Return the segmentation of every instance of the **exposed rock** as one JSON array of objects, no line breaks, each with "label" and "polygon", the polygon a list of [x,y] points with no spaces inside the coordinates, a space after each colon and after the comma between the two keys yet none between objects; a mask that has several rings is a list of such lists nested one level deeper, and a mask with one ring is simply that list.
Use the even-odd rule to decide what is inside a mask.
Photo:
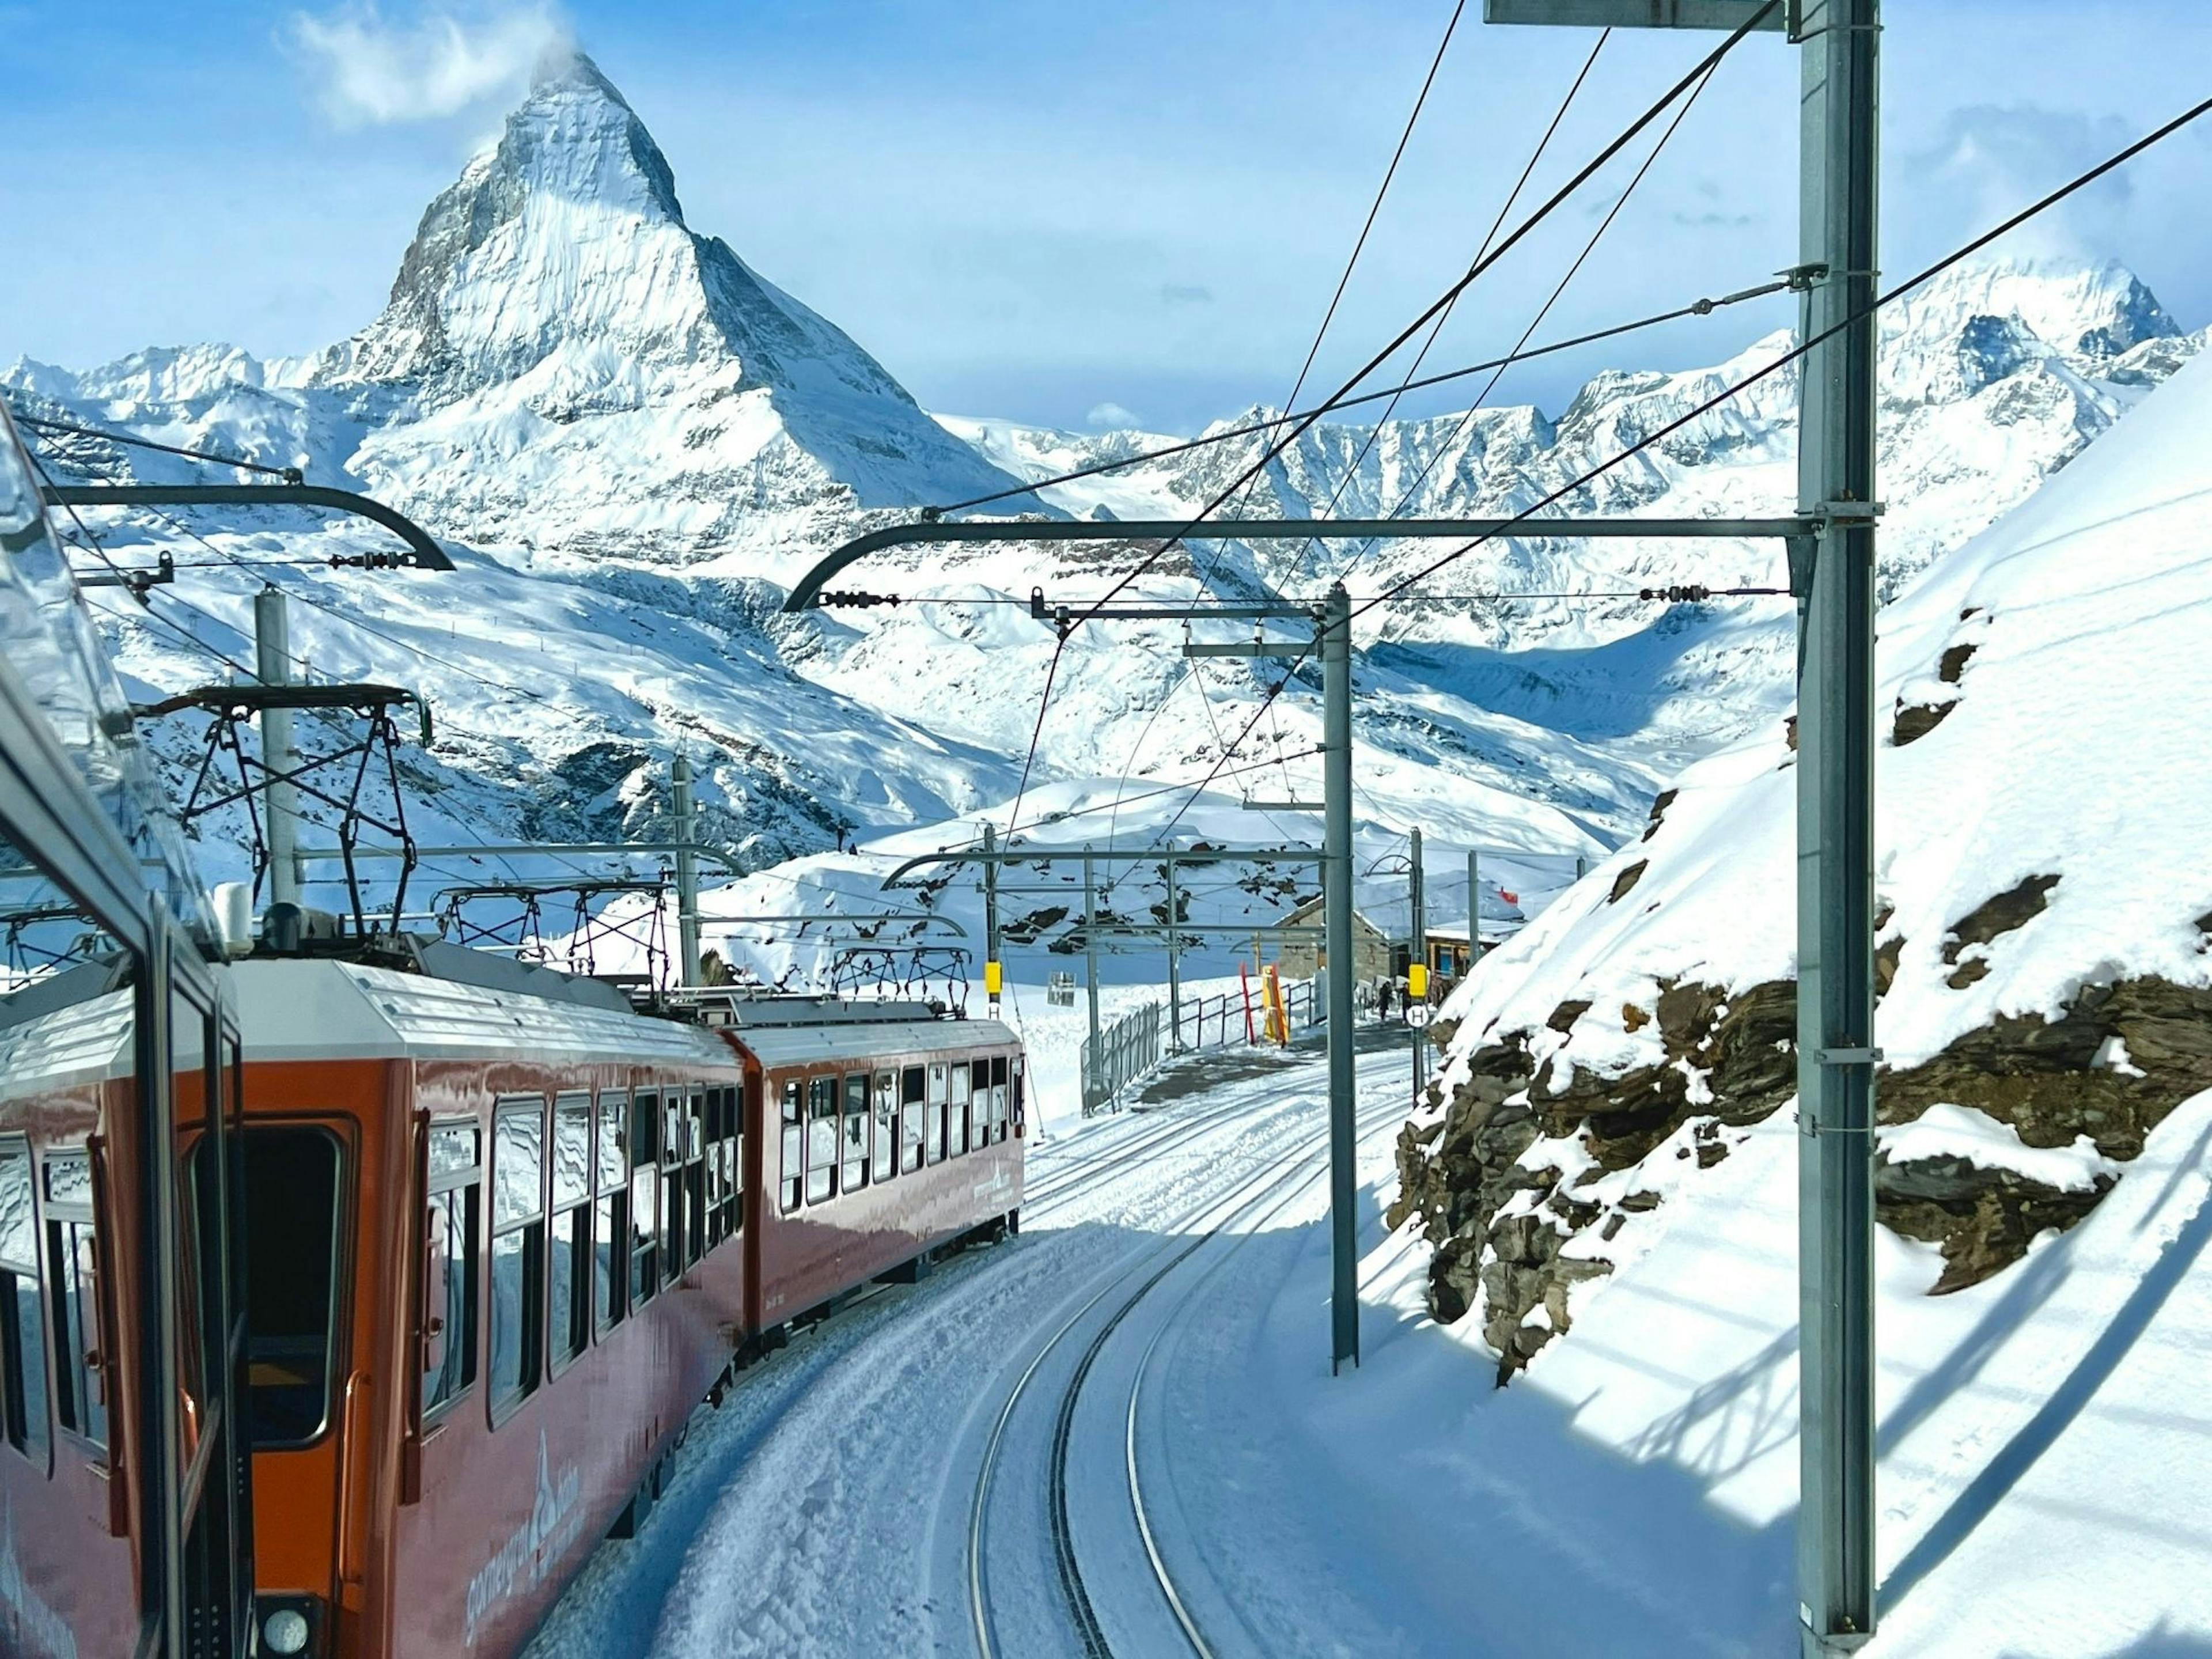
[{"label": "exposed rock", "polygon": [[1958,1158],[1939,1158],[1894,1164],[1878,1159],[1875,1176],[1877,1212],[1882,1223],[1900,1234],[1940,1246],[1946,1267],[1929,1293],[1940,1296],[1978,1283],[2021,1259],[2035,1236],[2048,1229],[2069,1229],[2094,1207],[2115,1182],[2104,1176],[2090,1190],[2063,1191],[2008,1170],[1985,1169]]},{"label": "exposed rock", "polygon": [[1896,709],[1893,730],[1893,746],[1902,747],[1926,735],[1942,723],[1957,705],[1957,699],[1942,702],[1906,705],[1900,702]]},{"label": "exposed rock", "polygon": [[1945,982],[1951,989],[1966,989],[1987,976],[1990,969],[1987,958],[1978,957],[1966,963],[1947,976]]},{"label": "exposed rock", "polygon": [[1898,934],[1879,944],[1875,953],[1875,981],[1877,997],[1886,993],[1894,981],[1905,943],[1905,935]]},{"label": "exposed rock", "polygon": [[1955,684],[1960,683],[1965,665],[1975,653],[1978,646],[1970,642],[1953,645],[1943,653],[1939,661],[1938,677],[1943,683]]},{"label": "exposed rock", "polygon": [[2014,887],[1990,898],[1953,925],[1942,951],[1942,960],[1948,964],[1958,963],[1964,950],[1972,945],[1984,945],[2020,927],[2046,908],[2047,895],[2061,878],[2054,873],[2029,876]]},{"label": "exposed rock", "polygon": [[1661,826],[1666,811],[1678,797],[1679,791],[1673,787],[1662,792],[1655,799],[1650,811],[1649,823],[1640,839],[1649,842]]},{"label": "exposed rock", "polygon": [[1563,1034],[1570,1032],[1573,1024],[1593,1005],[1586,1000],[1571,1000],[1562,1003],[1546,1021],[1550,1029]]},{"label": "exposed rock", "polygon": [[1633,1003],[1625,1003],[1622,1009],[1622,1018],[1625,1030],[1632,1034],[1641,1030],[1649,1024],[1651,1017],[1648,1012]]},{"label": "exposed rock", "polygon": [[1633,889],[1649,866],[1649,860],[1642,860],[1626,868],[1618,875],[1609,895],[1608,902],[1617,902]]},{"label": "exposed rock", "polygon": [[1798,750],[1798,721],[1796,714],[1786,716],[1784,723],[1786,744],[1790,752],[1795,753]]},{"label": "exposed rock", "polygon": [[[1734,992],[1700,983],[1663,983],[1655,1014],[1664,1058],[1610,1078],[1576,1066],[1556,1093],[1540,1087],[1526,1030],[1477,1049],[1438,1121],[1400,1135],[1401,1194],[1389,1218],[1395,1227],[1418,1215],[1432,1247],[1430,1308],[1440,1322],[1457,1322],[1481,1300],[1485,1337],[1498,1354],[1501,1384],[1569,1325],[1571,1287],[1612,1270],[1604,1260],[1562,1255],[1565,1242],[1594,1226],[1606,1242],[1618,1236],[1626,1216],[1656,1208],[1661,1194],[1640,1187],[1609,1206],[1579,1195],[1591,1172],[1563,1185],[1558,1163],[1523,1168],[1540,1140],[1574,1141],[1599,1174],[1633,1168],[1678,1137],[1677,1156],[1708,1169],[1728,1156],[1725,1130],[1762,1121],[1796,1094],[1795,983],[1778,980]],[[2212,1086],[2212,990],[2149,977],[2083,988],[2055,1018],[2008,1014],[1959,1038],[1925,1063],[1881,1076],[1876,1096],[1882,1124],[1911,1122],[1939,1101],[1978,1111],[2012,1127],[2029,1147],[2067,1147],[2086,1134],[2103,1157],[2122,1164],[2140,1156],[2146,1137],[2180,1101]],[[1877,1217],[1894,1231],[1937,1245],[1946,1263],[1934,1294],[1978,1283],[2019,1259],[2039,1232],[2074,1225],[2112,1184],[2072,1191],[1948,1157],[1876,1165]],[[1959,947],[1985,944],[2039,910],[2055,878],[2036,877],[1978,908],[1953,931]],[[1588,1006],[1568,1002],[1549,1023],[1567,1033]],[[2126,1067],[2110,1060],[2124,1046]]]}]

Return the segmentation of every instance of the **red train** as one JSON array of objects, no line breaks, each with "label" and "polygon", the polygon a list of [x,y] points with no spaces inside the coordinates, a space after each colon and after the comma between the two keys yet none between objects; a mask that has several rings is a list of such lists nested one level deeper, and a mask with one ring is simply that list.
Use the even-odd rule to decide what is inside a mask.
[{"label": "red train", "polygon": [[942,1248],[1018,1226],[1025,1081],[1019,1043],[997,1022],[938,1018],[920,1006],[727,998],[700,1010],[715,1025],[637,1016],[608,988],[434,945],[416,973],[328,959],[249,959],[232,969],[245,1050],[244,1194],[258,1608],[264,1651],[356,1656],[509,1653],[523,1642],[600,1535],[628,1528],[651,1503],[665,1457],[695,1406],[790,1326],[876,1279],[921,1271]]},{"label": "red train", "polygon": [[611,988],[441,945],[383,939],[377,956],[262,956],[231,963],[49,526],[28,462],[0,410],[0,1655],[59,1659],[501,1655],[518,1648],[602,1534],[635,1523],[692,1409],[790,1327],[879,1277],[921,1273],[939,1250],[1018,1225],[1025,1085],[1022,1048],[1007,1028],[911,1006],[702,994],[684,1018],[641,1017]]}]

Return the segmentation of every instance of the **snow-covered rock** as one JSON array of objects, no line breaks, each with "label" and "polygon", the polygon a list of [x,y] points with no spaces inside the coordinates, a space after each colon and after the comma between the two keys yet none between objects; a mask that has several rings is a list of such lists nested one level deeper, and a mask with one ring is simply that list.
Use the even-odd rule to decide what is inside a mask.
[{"label": "snow-covered rock", "polygon": [[[2212,413],[2212,364],[2196,362],[1991,530],[1923,573],[1884,613],[1878,659],[1884,736],[1876,772],[1881,1219],[1934,1249],[1918,1289],[1953,1292],[1997,1274],[2098,1207],[2178,1104],[2212,1087],[2212,878],[2199,843],[2212,799],[2201,763],[2201,711],[2212,705],[2212,665],[2194,643],[2212,617],[2212,546],[2200,507],[2212,483],[2202,434]],[[1401,1142],[1401,1218],[1416,1214],[1433,1246],[1430,1301],[1440,1318],[1476,1310],[1506,1373],[1525,1364],[1578,1318],[1602,1318],[1606,1291],[1584,1288],[1660,1246],[1677,1208],[1716,1224],[1744,1197],[1733,1155],[1772,1131],[1795,1095],[1795,754],[1779,725],[1686,771],[1656,802],[1650,827],[1484,963],[1443,1012],[1454,1033],[1437,1091]]]}]

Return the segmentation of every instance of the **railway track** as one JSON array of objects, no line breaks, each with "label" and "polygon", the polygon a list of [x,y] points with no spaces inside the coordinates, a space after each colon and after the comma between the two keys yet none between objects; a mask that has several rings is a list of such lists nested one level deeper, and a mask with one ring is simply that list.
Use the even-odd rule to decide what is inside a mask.
[{"label": "railway track", "polygon": [[[1298,1146],[1193,1206],[1167,1230],[1168,1242],[1112,1265],[1033,1355],[1003,1403],[987,1440],[972,1502],[967,1541],[968,1590],[974,1634],[980,1659],[994,1659],[1018,1651],[1000,1639],[987,1590],[990,1504],[1010,1427],[1044,1367],[1103,1306],[1110,1310],[1086,1340],[1056,1401],[1048,1456],[1047,1508],[1054,1572],[1065,1610],[1085,1659],[1115,1659],[1078,1555],[1070,1515],[1067,1474],[1078,1404],[1097,1360],[1123,1322],[1159,1285],[1204,1246],[1255,1215],[1262,1225],[1303,1193],[1327,1170],[1327,1148],[1302,1137]],[[1135,1471],[1134,1425],[1138,1390],[1158,1339],[1157,1333],[1144,1354],[1125,1420],[1125,1450],[1133,1507],[1147,1561],[1164,1600],[1194,1655],[1213,1658],[1173,1580],[1150,1525]],[[1355,1128],[1360,1139],[1402,1118],[1403,1107],[1393,1101],[1361,1115]],[[1248,1103],[1208,1114],[1204,1126],[1250,1109]],[[1176,1303],[1171,1322],[1197,1294],[1195,1285]]]}]

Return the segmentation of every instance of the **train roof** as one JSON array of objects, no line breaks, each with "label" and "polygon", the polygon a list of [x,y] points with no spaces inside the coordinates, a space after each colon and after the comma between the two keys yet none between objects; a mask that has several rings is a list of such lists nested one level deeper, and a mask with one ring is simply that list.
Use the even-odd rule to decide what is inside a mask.
[{"label": "train roof", "polygon": [[763,1067],[775,1068],[797,1064],[872,1058],[888,1054],[952,1054],[1018,1043],[1017,1035],[999,1020],[933,1019],[816,1023],[738,1029],[732,1034]]},{"label": "train roof", "polygon": [[134,995],[128,988],[103,991],[73,1002],[33,1013],[0,1027],[0,1099],[9,1099],[128,1074],[133,1064]]},{"label": "train roof", "polygon": [[501,1059],[523,1053],[671,1064],[730,1066],[736,1059],[728,1044],[701,1027],[574,1001],[326,958],[243,959],[232,966],[241,1032],[248,1060],[373,1059]]}]

